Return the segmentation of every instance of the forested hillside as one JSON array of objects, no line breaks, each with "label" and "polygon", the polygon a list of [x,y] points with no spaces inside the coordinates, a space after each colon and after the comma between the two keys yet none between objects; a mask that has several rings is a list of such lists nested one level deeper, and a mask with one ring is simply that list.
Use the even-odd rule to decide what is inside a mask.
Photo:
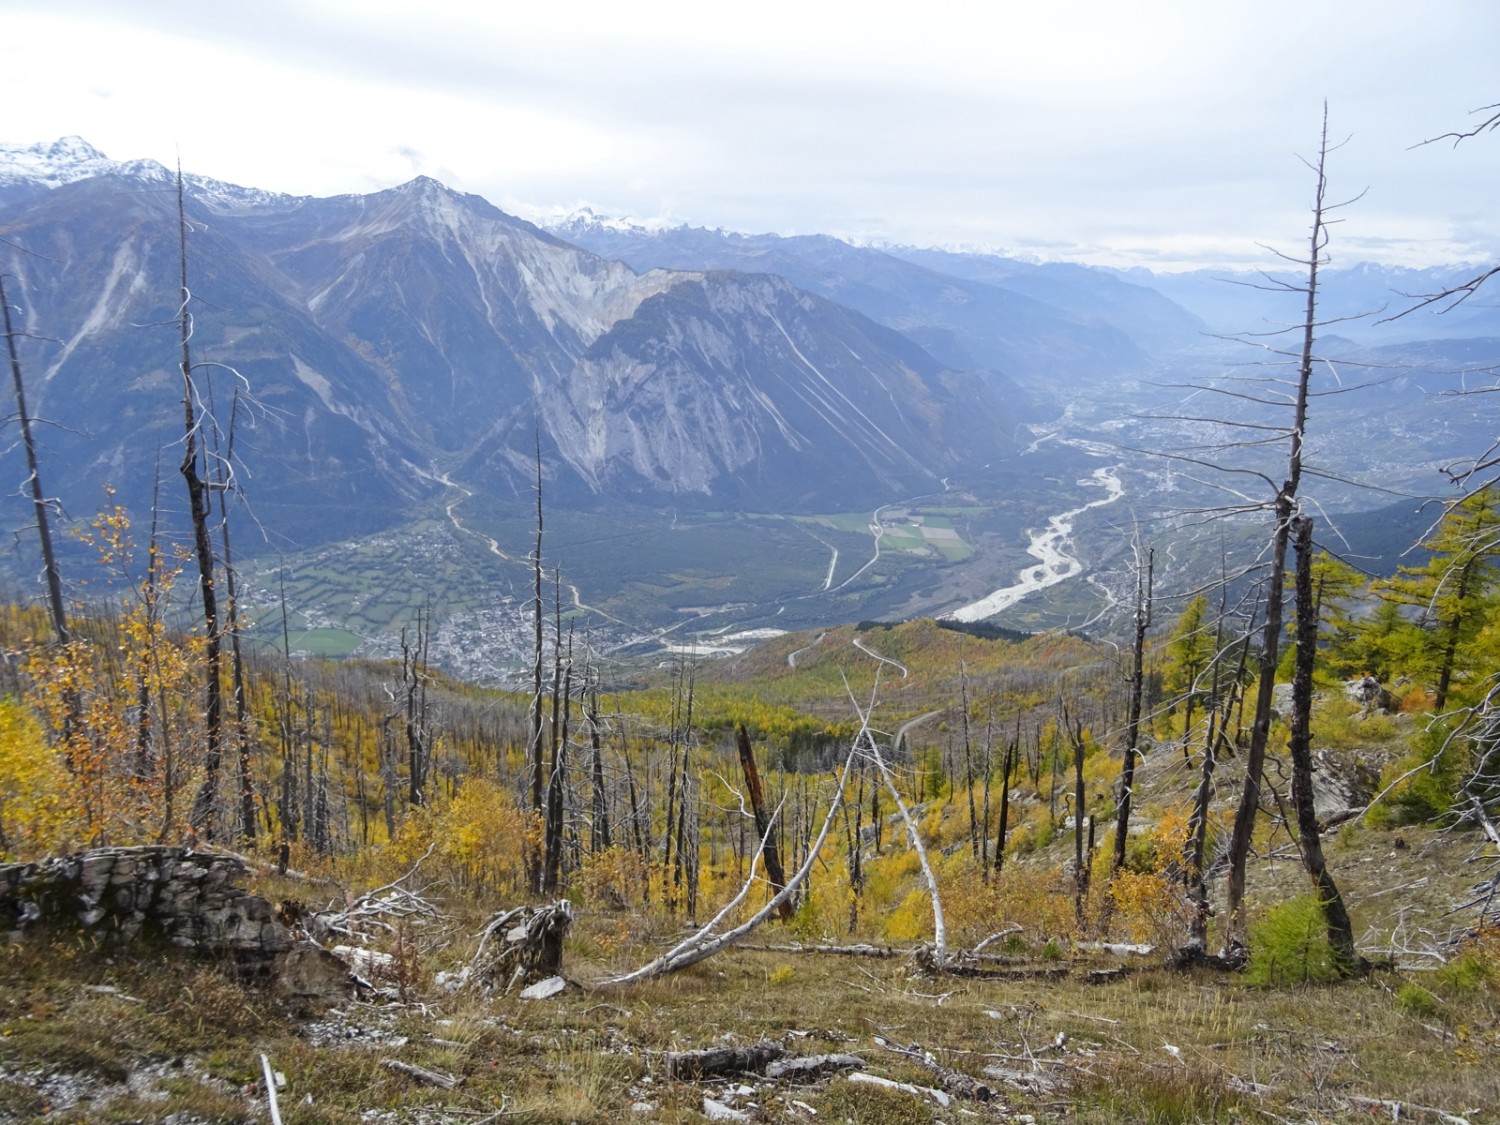
[{"label": "forested hillside", "polygon": [[[45,613],[7,610],[0,823],[7,859],[176,839],[250,855],[267,894],[310,902],[395,880],[412,912],[374,913],[362,939],[399,1022],[351,1036],[435,1036],[420,1066],[471,1079],[466,1106],[520,1107],[529,1120],[612,1119],[636,1100],[677,1121],[705,1112],[681,1084],[656,1089],[650,1052],[797,1032],[838,1051],[841,1037],[900,1036],[995,1089],[973,1112],[1186,1121],[1255,1111],[1367,1112],[1366,1103],[1436,1105],[1456,1117],[1492,1100],[1497,1027],[1494,658],[1500,621],[1496,494],[1485,489],[1452,510],[1429,536],[1430,561],[1373,584],[1326,556],[1313,563],[1313,826],[1352,922],[1352,959],[1332,943],[1303,864],[1310,826],[1299,818],[1291,693],[1279,686],[1248,873],[1247,962],[1235,959],[1222,892],[1257,687],[1253,610],[1210,595],[1153,607],[1137,678],[1131,651],[1085,635],[1000,636],[919,621],[784,635],[731,660],[632,664],[594,654],[547,592],[542,604],[539,693],[504,693],[456,684],[427,668],[420,620],[401,663],[314,663],[248,653],[242,715],[226,668],[229,721],[219,762],[203,757],[202,634],[168,628],[143,590],[108,613],[74,617],[70,643],[53,644]],[[487,912],[567,896],[576,911],[562,974],[605,992],[550,1005],[442,991],[434,975],[469,963]],[[18,1114],[45,1103],[14,1067],[53,1050],[24,1013],[65,986],[30,955],[11,959],[4,1103]],[[812,1119],[797,1103],[858,1120],[929,1120],[925,1096],[838,1084],[799,1097],[763,1080],[748,1097],[777,1119]],[[347,1053],[305,1121],[407,1101],[397,1074],[367,1084]],[[111,1051],[79,1052],[69,1065],[96,1085],[165,1050],[162,1030],[127,1022]],[[1285,1036],[1330,1036],[1316,1096],[1281,1046],[1255,1057],[1253,1028],[1292,1019]],[[247,1000],[240,1019],[211,1036],[221,1054],[271,1027],[264,1000]],[[488,1071],[514,1035],[588,1037],[507,1063],[498,1086]],[[126,517],[114,512],[91,533],[111,561],[128,566]],[[1116,849],[1123,748],[1138,750],[1122,853]],[[188,1002],[141,978],[145,965],[84,979],[127,982],[168,1007]],[[969,1059],[980,1009],[998,1013],[999,1054]],[[893,1055],[898,1078],[951,1091],[954,1081]],[[1419,1049],[1397,1061],[1385,1041],[1400,1025],[1426,1027]],[[278,1048],[307,1073],[326,1066],[305,1042]],[[712,938],[761,915],[740,953]],[[1360,1029],[1338,1028],[1324,1001],[1360,1007]],[[424,996],[450,1017],[430,1032],[412,1003]],[[1047,1064],[1025,1061],[1032,1034],[1057,1043]],[[86,1019],[88,1008],[54,998],[52,1021]],[[248,1080],[247,1060],[209,1063],[209,1071]],[[785,911],[764,875],[774,853]],[[235,1119],[223,1092],[206,1119]],[[202,1112],[205,1091],[170,1095]],[[1159,1000],[1177,1007],[1175,1020],[1147,1014]],[[1337,993],[1294,991],[1345,977]],[[175,562],[156,574],[158,595],[174,580]],[[1297,655],[1310,633],[1289,622]]]},{"label": "forested hillside", "polygon": [[[470,495],[443,471],[407,470],[444,398],[463,421],[459,459],[503,482],[526,515],[520,550],[446,520],[516,578],[498,616],[523,664],[498,688],[455,679],[434,661],[435,598],[475,603],[472,569],[431,556],[391,586],[413,611],[383,659],[313,660],[295,652],[286,587],[243,598],[235,557],[250,487],[234,449],[243,375],[198,350],[187,245],[196,220],[182,176],[175,178],[175,254],[152,242],[157,274],[176,264],[170,384],[181,391],[180,463],[192,539],[176,548],[161,529],[160,480],[149,510],[114,502],[58,540],[12,323],[5,323],[45,597],[0,610],[0,914],[16,937],[0,990],[0,1116],[62,1120],[280,1120],[326,1121],[588,1120],[1111,1121],[1414,1119],[1491,1122],[1500,1099],[1500,492],[1493,446],[1441,466],[1448,497],[1434,503],[1342,474],[1341,446],[1317,412],[1347,387],[1316,309],[1330,226],[1323,132],[1303,275],[1271,284],[1306,310],[1288,331],[1241,336],[1273,358],[1189,383],[1175,413],[1153,413],[1156,508],[1111,526],[1107,575],[1070,554],[1072,523],[1126,495],[1117,468],[1096,466],[1071,489],[1100,492],[1033,531],[1021,580],[940,616],[743,632],[717,646],[707,617],[774,620],[813,591],[703,606],[699,592],[732,583],[678,561],[640,579],[672,619],[641,643],[572,585],[550,539],[548,471],[565,459],[578,487],[617,497],[734,479],[811,503],[836,467],[861,499],[921,487],[964,507],[882,503],[868,516],[809,511],[783,530],[830,552],[820,592],[835,595],[898,548],[953,563],[971,552],[953,521],[977,498],[949,485],[944,435],[967,434],[975,461],[1003,415],[994,388],[950,371],[891,329],[766,274],[636,275],[428,181],[310,211],[289,199],[239,232],[273,247],[250,278],[295,274],[353,357],[426,377],[435,281],[402,286],[368,260],[454,264],[401,241],[415,228],[450,250],[462,231],[516,252],[473,300],[526,368],[572,378],[532,402],[521,383],[498,422],[482,379],[392,392],[380,425],[332,405],[329,380],[287,352],[307,439],[341,434],[353,420],[393,496],[406,475]],[[1354,535],[1381,547],[1379,566],[1341,537],[1317,484],[1396,493],[1430,519],[1402,563],[1390,564],[1390,526]],[[799,456],[696,461],[679,437],[744,438],[735,410],[692,412],[675,392],[700,377],[756,403],[763,435]],[[1028,633],[997,623],[1003,608],[1077,577],[1100,608],[1066,614],[1075,626]],[[838,584],[841,534],[871,537],[873,555]],[[525,275],[523,311],[497,319],[488,297]],[[378,292],[411,314],[397,332],[366,299]],[[993,506],[1070,480],[1015,481]],[[552,305],[551,270],[589,299]],[[762,387],[796,370],[784,404],[769,403]],[[628,398],[636,429],[600,436]],[[74,350],[57,342],[46,385]],[[224,319],[210,340],[245,342]],[[216,414],[212,370],[232,401]],[[1109,446],[1068,438],[1092,459]],[[635,549],[609,531],[604,553]]]}]

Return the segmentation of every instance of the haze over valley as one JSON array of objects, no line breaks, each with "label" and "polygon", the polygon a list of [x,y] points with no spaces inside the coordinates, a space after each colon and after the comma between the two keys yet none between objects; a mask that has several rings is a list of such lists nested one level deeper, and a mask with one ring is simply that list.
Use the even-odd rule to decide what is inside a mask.
[{"label": "haze over valley", "polygon": [[[639,653],[667,644],[730,652],[763,631],[939,614],[1021,628],[1110,628],[1137,529],[1163,548],[1165,590],[1194,587],[1224,540],[1236,554],[1255,553],[1258,524],[1204,524],[1203,510],[1238,501],[1224,471],[1263,463],[1225,427],[1242,419],[1245,380],[1281,377],[1274,327],[1297,320],[1296,294],[1271,294],[1223,271],[1166,275],[847,241],[641,225],[580,212],[542,229],[427,177],[368,195],[293,197],[186,175],[194,338],[226,443],[232,406],[244,597],[260,620],[278,617],[284,588],[298,650],[388,655],[417,611],[432,614],[435,658],[462,675],[494,679],[523,661],[539,456],[547,531],[543,552],[597,646]],[[38,414],[53,423],[42,447],[47,480],[76,522],[112,497],[145,525],[156,471],[173,476],[181,420],[173,373],[177,207],[172,174],[153,161],[114,162],[77,137],[0,149],[0,259],[25,333],[20,352]],[[1320,343],[1322,390],[1311,415],[1309,453],[1324,474],[1306,490],[1321,512],[1412,511],[1441,487],[1440,468],[1486,444],[1494,423],[1468,399],[1449,397],[1500,361],[1500,311],[1478,301],[1449,313],[1341,320]],[[1325,271],[1322,298],[1331,318],[1395,306],[1452,283],[1463,268],[1401,269],[1360,264]],[[1379,572],[1405,543],[1335,541],[1328,544]],[[35,569],[26,538],[15,536],[10,567],[23,586]],[[177,490],[164,488],[162,514],[173,525]],[[29,517],[17,500],[6,517],[19,530]]]}]

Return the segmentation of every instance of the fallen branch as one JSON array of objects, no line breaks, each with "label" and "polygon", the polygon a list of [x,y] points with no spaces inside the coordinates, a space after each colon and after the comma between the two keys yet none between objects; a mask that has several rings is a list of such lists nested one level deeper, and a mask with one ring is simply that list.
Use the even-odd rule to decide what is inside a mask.
[{"label": "fallen branch", "polygon": [[933,1055],[914,1044],[909,1047],[900,1047],[880,1036],[874,1036],[874,1042],[884,1049],[913,1061],[936,1076],[943,1090],[963,1098],[984,1102],[992,1099],[994,1091],[990,1087],[959,1071],[940,1064]]},{"label": "fallen branch", "polygon": [[919,1097],[929,1098],[943,1108],[949,1108],[952,1099],[942,1090],[900,1082],[863,1072],[857,1071],[847,1075],[848,1081],[858,1083],[878,1086],[889,1089],[898,1090]]},{"label": "fallen branch", "polygon": [[282,1125],[282,1121],[279,1111],[275,1079],[267,1057],[263,1052],[260,1057],[267,1095],[269,1115],[273,1125]]},{"label": "fallen branch", "polygon": [[973,955],[977,955],[993,942],[1002,938],[1023,932],[1023,927],[1018,924],[1011,924],[1005,928],[988,936],[974,946],[968,952]]},{"label": "fallen branch", "polygon": [[464,1080],[462,1076],[447,1075],[393,1059],[386,1059],[381,1063],[387,1068],[412,1078],[420,1083],[450,1090],[454,1089],[463,1084]]},{"label": "fallen branch", "polygon": [[401,885],[412,878],[436,847],[434,842],[406,873],[394,881],[361,895],[343,909],[318,911],[311,915],[309,929],[313,936],[321,940],[331,934],[338,934],[351,938],[362,938],[361,928],[371,928],[391,933],[396,928],[384,919],[391,918],[398,922],[414,918],[432,920],[441,919],[442,913],[420,895]]},{"label": "fallen branch", "polygon": [[[946,928],[938,885],[917,827],[888,770],[875,739],[869,735],[869,712],[860,710],[856,701],[855,706],[859,712],[862,724],[860,734],[868,739],[869,756],[877,767],[887,790],[896,804],[917,857],[931,898],[934,921],[934,934],[930,954],[930,962],[934,968],[942,969],[947,961]],[[855,748],[859,746],[859,736],[855,741]]]},{"label": "fallen branch", "polygon": [[[641,968],[599,982],[604,986],[631,984],[665,975],[697,963],[736,943],[753,931],[795,894],[816,863],[841,804],[861,738],[868,737],[868,726],[863,724],[847,755],[826,817],[817,838],[809,847],[803,864],[782,889],[743,924],[721,934],[714,931],[747,897],[755,884],[756,858],[752,857],[750,872],[740,890],[710,922],[672,949]],[[768,822],[768,831],[773,827],[779,813],[779,808]]]},{"label": "fallen branch", "polygon": [[1104,952],[1122,958],[1128,955],[1149,955],[1155,952],[1155,946],[1147,944],[1136,944],[1097,942],[1079,942],[1074,944],[1074,948],[1078,950]]}]

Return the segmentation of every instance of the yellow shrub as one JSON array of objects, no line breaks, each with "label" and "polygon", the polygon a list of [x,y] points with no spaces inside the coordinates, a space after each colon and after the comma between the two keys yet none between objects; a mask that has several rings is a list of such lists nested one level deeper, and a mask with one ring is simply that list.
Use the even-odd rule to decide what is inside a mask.
[{"label": "yellow shrub", "polygon": [[75,835],[76,824],[64,796],[73,782],[58,752],[48,746],[40,725],[26,707],[11,698],[0,700],[0,854],[10,859],[32,858],[66,850],[78,841]]},{"label": "yellow shrub", "polygon": [[385,856],[391,868],[409,869],[431,848],[432,854],[423,869],[429,878],[445,878],[476,896],[517,892],[525,887],[525,857],[540,847],[540,831],[535,817],[519,809],[511,791],[487,780],[469,777],[450,802],[440,798],[427,807],[415,810],[402,822]]},{"label": "yellow shrub", "polygon": [[613,910],[623,909],[640,896],[647,877],[646,866],[636,851],[617,845],[598,853],[587,855],[583,858],[577,877],[577,885],[581,888],[585,903]]},{"label": "yellow shrub", "polygon": [[931,939],[933,932],[933,915],[930,897],[925,888],[912,890],[895,910],[891,911],[885,922],[883,936],[891,942],[911,942]]},{"label": "yellow shrub", "polygon": [[1110,892],[1114,906],[1114,922],[1130,941],[1153,944],[1160,948],[1172,948],[1180,944],[1191,918],[1191,909],[1180,883],[1161,874],[1135,872],[1127,868],[1118,872],[1110,886]]},{"label": "yellow shrub", "polygon": [[996,924],[991,932],[1011,923],[1022,926],[1025,936],[1030,940],[1071,936],[1078,927],[1074,907],[1074,883],[1060,868],[1040,868],[1035,866],[1007,865],[994,887],[996,906]]}]

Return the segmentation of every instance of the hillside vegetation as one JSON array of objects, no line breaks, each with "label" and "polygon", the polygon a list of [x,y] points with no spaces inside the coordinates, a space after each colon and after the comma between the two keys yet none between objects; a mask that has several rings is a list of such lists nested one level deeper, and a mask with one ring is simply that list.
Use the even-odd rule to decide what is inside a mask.
[{"label": "hillside vegetation", "polygon": [[[1205,966],[1229,942],[1222,887],[1256,668],[1250,623],[1207,598],[1156,607],[1137,679],[1129,650],[1079,635],[979,636],[925,620],[783,635],[730,660],[630,664],[595,655],[556,605],[543,614],[537,694],[480,690],[429,669],[419,614],[399,663],[303,662],[250,654],[241,707],[226,667],[227,733],[218,762],[203,755],[202,636],[171,629],[144,592],[107,613],[75,617],[70,644],[51,643],[45,614],[9,606],[0,621],[8,661],[0,717],[0,846],[11,861],[107,845],[181,840],[249,855],[272,900],[332,903],[398,879],[432,911],[367,928],[360,939],[380,954],[377,1003],[289,1025],[269,998],[150,950],[98,952],[64,933],[28,939],[5,960],[0,1112],[10,1119],[137,1120],[175,1111],[181,1120],[255,1120],[260,1051],[287,1075],[287,1120],[621,1120],[699,1121],[707,1096],[767,1120],[952,1121],[928,1096],[831,1078],[804,1089],[754,1078],[726,1086],[665,1079],[663,1052],[772,1039],[800,1054],[853,1051],[873,1070],[919,1087],[942,1086],[929,1062],[988,1082],[996,1097],[954,1103],[982,1118],[1086,1121],[1415,1118],[1488,1121],[1500,1099],[1500,957],[1496,937],[1494,652],[1500,651],[1492,496],[1483,492],[1451,513],[1429,540],[1430,562],[1371,586],[1329,558],[1318,562],[1312,734],[1322,849],[1350,915],[1360,966],[1340,961],[1303,867],[1309,838],[1295,813],[1284,692],[1272,730],[1249,876],[1248,958],[1239,974]],[[439,985],[476,956],[477,936],[495,910],[565,895],[578,909],[563,974],[586,990],[543,1003]],[[737,735],[742,728],[760,770],[773,843],[794,883],[787,916],[685,970],[612,985],[721,913],[721,928],[748,919],[770,896]],[[1141,707],[1123,863],[1112,849],[1136,686]],[[118,512],[95,529],[110,564],[129,567],[129,521]],[[453,1091],[418,1087],[386,1058],[467,1079]]]}]

